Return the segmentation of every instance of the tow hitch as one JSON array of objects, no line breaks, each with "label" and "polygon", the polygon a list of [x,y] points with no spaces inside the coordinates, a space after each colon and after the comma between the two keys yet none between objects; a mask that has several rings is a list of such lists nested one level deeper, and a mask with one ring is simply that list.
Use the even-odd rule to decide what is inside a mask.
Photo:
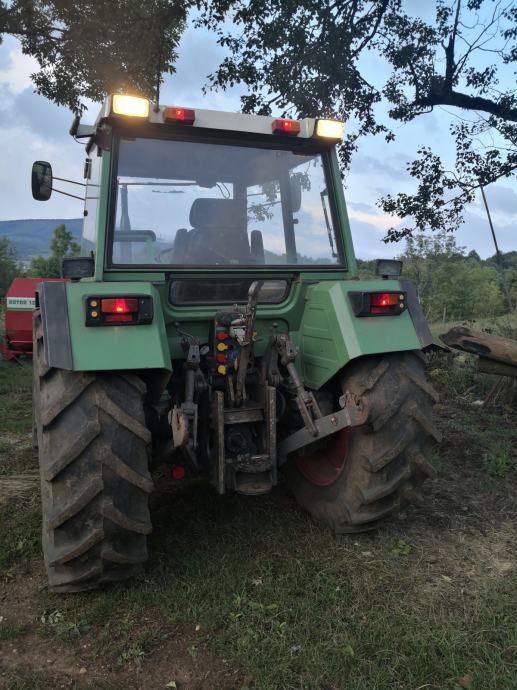
[{"label": "tow hitch", "polygon": [[306,426],[287,437],[278,445],[279,465],[284,464],[287,459],[287,455],[307,445],[323,439],[346,427],[360,426],[366,422],[368,415],[368,405],[366,400],[347,392],[339,398],[339,403],[342,409],[326,416],[322,416],[314,420],[310,427]]}]

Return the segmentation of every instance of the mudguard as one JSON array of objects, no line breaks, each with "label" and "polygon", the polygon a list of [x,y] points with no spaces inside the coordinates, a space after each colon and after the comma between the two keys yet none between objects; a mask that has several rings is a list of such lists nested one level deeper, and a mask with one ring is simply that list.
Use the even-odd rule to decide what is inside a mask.
[{"label": "mudguard", "polygon": [[[424,348],[433,340],[412,285],[409,281],[380,280],[323,282],[309,288],[300,328],[295,339],[300,349],[297,364],[301,370],[305,385],[316,390],[322,386],[350,361],[361,356],[381,353],[417,350]],[[399,291],[407,292],[407,309],[397,316],[356,317],[348,293],[352,292]]]},{"label": "mudguard", "polygon": [[[163,369],[171,371],[171,364],[160,298],[159,294],[152,284],[143,282],[104,282],[82,281],[74,283],[45,283],[39,286],[39,303],[41,307],[46,355],[49,366],[77,371],[125,370]],[[152,323],[144,325],[89,327],[85,325],[85,300],[87,296],[148,295],[153,298],[154,312]]]}]

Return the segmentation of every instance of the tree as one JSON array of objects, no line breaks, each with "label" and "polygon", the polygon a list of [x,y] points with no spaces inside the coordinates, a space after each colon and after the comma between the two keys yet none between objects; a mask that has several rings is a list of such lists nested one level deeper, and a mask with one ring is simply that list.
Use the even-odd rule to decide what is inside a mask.
[{"label": "tree", "polygon": [[10,34],[20,39],[23,52],[36,58],[41,69],[32,76],[37,92],[57,103],[80,113],[84,108],[84,99],[101,100],[107,92],[130,91],[151,96],[162,79],[162,72],[173,72],[177,46],[183,30],[188,0],[148,0],[141,2],[134,0],[42,0],[13,0],[9,2],[0,0],[0,34]]},{"label": "tree", "polygon": [[478,257],[465,253],[465,248],[457,245],[454,235],[445,231],[439,231],[430,235],[417,233],[407,239],[406,250],[399,258],[403,260],[403,275],[414,281],[418,296],[427,318],[431,321],[437,321],[445,318],[449,320],[458,320],[497,316],[504,312],[504,303],[498,271],[491,266],[480,262]]},{"label": "tree", "polygon": [[[419,147],[417,159],[407,165],[418,186],[415,192],[389,195],[379,201],[383,210],[408,221],[406,227],[389,229],[386,240],[399,240],[416,229],[455,229],[462,220],[464,205],[473,200],[480,181],[485,185],[502,177],[514,176],[517,168],[517,103],[512,66],[517,60],[517,6],[510,0],[435,0],[433,22],[421,18],[423,4],[427,9],[432,3],[413,3],[413,13],[402,0],[284,0],[280,4],[265,0],[200,0],[202,11],[200,22],[218,32],[218,42],[230,52],[211,78],[212,88],[225,88],[240,82],[249,89],[242,99],[244,111],[269,114],[273,108],[295,116],[313,115],[334,116],[347,121],[348,133],[340,150],[342,169],[346,171],[361,136],[382,135],[388,143],[395,138],[394,126],[409,122],[439,106],[451,108],[459,120],[450,127],[456,157],[453,171],[426,145]],[[383,82],[377,75],[368,80],[363,62],[372,52],[391,73]],[[382,101],[389,105],[388,117],[379,114],[378,105]],[[509,79],[510,88],[500,88],[503,80]]]},{"label": "tree", "polygon": [[16,253],[11,243],[8,238],[0,238],[0,297],[4,297],[13,279],[20,274],[20,270],[16,260]]},{"label": "tree", "polygon": [[31,275],[44,278],[53,277],[57,278],[61,276],[61,266],[63,258],[71,256],[75,256],[79,255],[80,247],[77,243],[73,241],[73,236],[71,232],[67,230],[65,225],[61,224],[54,231],[54,235],[50,245],[51,253],[48,258],[40,257],[32,257],[30,271]]}]

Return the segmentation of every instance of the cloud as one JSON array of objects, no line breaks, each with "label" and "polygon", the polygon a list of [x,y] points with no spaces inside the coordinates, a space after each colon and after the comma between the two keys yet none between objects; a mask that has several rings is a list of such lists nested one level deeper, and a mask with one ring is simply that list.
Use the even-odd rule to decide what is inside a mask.
[{"label": "cloud", "polygon": [[515,191],[508,187],[494,184],[485,189],[485,193],[489,207],[491,212],[503,215],[507,215],[509,219],[517,215],[517,195]]},{"label": "cloud", "polygon": [[400,219],[391,215],[379,213],[375,208],[363,203],[348,203],[348,214],[350,219],[360,221],[366,223],[374,228],[378,231],[382,231],[383,233],[388,229],[400,223]]},{"label": "cloud", "polygon": [[395,245],[383,243],[382,238],[385,233],[379,233],[379,229],[372,224],[356,218],[352,218],[350,224],[356,257],[366,260],[381,258],[392,258],[405,250],[402,242]]},{"label": "cloud", "polygon": [[[2,202],[0,208],[0,219],[60,217],[77,217],[81,215],[83,208],[80,201],[69,199],[56,194],[47,203],[37,202],[32,199],[30,188],[30,172],[33,161],[38,159],[49,160],[54,163],[55,172],[58,176],[77,180],[81,179],[83,152],[78,152],[59,143],[50,141],[35,134],[23,126],[0,127],[0,148],[2,152],[3,164],[0,168],[0,189],[2,189]],[[70,138],[71,145],[79,148]]]},{"label": "cloud", "polygon": [[384,158],[382,158],[360,152],[353,158],[350,175],[362,175],[375,176],[384,178],[388,177],[389,181],[396,180],[406,180],[410,177],[405,167],[407,162],[412,156],[400,153]]},{"label": "cloud", "polygon": [[7,64],[0,71],[0,86],[8,89],[13,95],[17,95],[21,93],[32,85],[30,75],[38,69],[38,63],[33,57],[23,54],[12,38],[7,44],[11,46],[7,55],[7,59],[2,60]]},{"label": "cloud", "polygon": [[210,109],[233,111],[240,110],[240,94],[245,91],[241,86],[222,91],[213,91],[209,90],[203,95],[203,88],[209,85],[208,76],[215,70],[228,53],[216,43],[216,35],[212,32],[205,29],[189,26],[183,34],[178,51],[179,58],[176,64],[176,74],[166,76],[161,91],[160,102],[172,105],[180,105]]}]

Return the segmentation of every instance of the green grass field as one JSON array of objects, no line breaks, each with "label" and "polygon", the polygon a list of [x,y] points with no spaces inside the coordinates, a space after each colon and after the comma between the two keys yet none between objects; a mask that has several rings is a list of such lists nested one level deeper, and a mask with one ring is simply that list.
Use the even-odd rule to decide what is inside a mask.
[{"label": "green grass field", "polygon": [[[217,497],[211,488],[199,483],[176,484],[160,469],[152,505],[154,531],[150,540],[150,559],[139,579],[95,593],[61,596],[47,593],[39,545],[38,493],[34,483],[4,497],[0,509],[0,689],[13,690],[68,688],[104,690],[176,688],[183,690],[396,690],[438,689],[513,690],[517,687],[517,456],[517,419],[508,397],[502,396],[495,408],[483,409],[473,403],[489,391],[491,380],[478,378],[468,357],[458,361],[439,355],[431,359],[429,375],[443,396],[436,413],[445,438],[435,458],[440,477],[426,486],[426,507],[408,510],[376,534],[335,537],[300,512],[281,486],[272,495],[255,499],[236,496]],[[0,363],[0,487],[34,475],[38,463],[31,446],[30,369],[4,362]]]}]

